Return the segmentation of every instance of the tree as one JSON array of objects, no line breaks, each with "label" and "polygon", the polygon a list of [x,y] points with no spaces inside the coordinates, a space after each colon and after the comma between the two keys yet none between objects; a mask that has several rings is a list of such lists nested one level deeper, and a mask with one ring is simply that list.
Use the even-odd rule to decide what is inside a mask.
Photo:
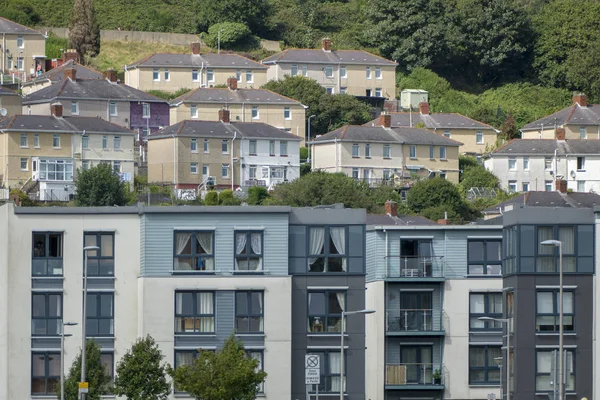
[{"label": "tree", "polygon": [[123,206],[127,204],[129,200],[129,188],[126,182],[121,181],[120,177],[112,168],[109,164],[100,164],[86,170],[80,169],[75,179],[76,193],[76,204],[79,206]]},{"label": "tree", "polygon": [[[111,386],[111,378],[106,368],[101,361],[101,347],[93,340],[87,340],[86,345],[86,380],[89,384],[89,391],[86,396],[86,400],[100,400],[103,395],[110,394]],[[69,373],[65,379],[64,386],[65,400],[76,400],[79,398],[78,391],[78,383],[81,377],[81,350],[70,368]],[[57,395],[60,395],[60,384],[57,384]]]},{"label": "tree", "polygon": [[459,185],[463,193],[465,193],[470,189],[474,187],[495,189],[499,188],[499,181],[497,177],[492,173],[482,166],[477,165],[479,166],[469,167],[465,169],[462,175],[462,179]]},{"label": "tree", "polygon": [[199,356],[195,359],[193,364],[188,366],[181,366],[174,370],[169,371],[177,388],[188,393],[197,399],[210,400],[255,400],[260,385],[265,379],[267,375],[264,371],[258,370],[259,361],[247,355],[242,342],[232,334],[224,344],[222,349],[215,352],[209,351],[200,351]]},{"label": "tree", "polygon": [[502,138],[509,141],[511,140],[520,138],[520,133],[516,126],[515,120],[511,113],[508,113],[507,117],[503,124],[502,123],[501,132]]},{"label": "tree", "polygon": [[267,188],[259,186],[253,186],[248,189],[248,193],[247,202],[248,205],[261,205],[265,199],[269,198],[269,194]]},{"label": "tree", "polygon": [[166,377],[168,370],[168,364],[162,362],[164,357],[158,346],[152,337],[148,335],[146,338],[139,339],[134,343],[132,347],[122,358],[117,365],[114,387],[114,394],[118,396],[123,396],[129,400],[165,400],[169,397],[171,390],[171,385],[167,382]]},{"label": "tree", "polygon": [[423,214],[426,209],[432,214],[439,216],[440,207],[447,211],[451,220],[456,223],[473,220],[478,215],[462,198],[457,186],[450,182],[442,178],[437,177],[435,178],[422,180],[418,182],[408,191],[407,198],[407,206],[416,213]]},{"label": "tree", "polygon": [[96,19],[93,0],[75,0],[73,6],[69,28],[69,43],[71,48],[76,49],[79,54],[84,57],[95,57],[100,52],[100,29]]},{"label": "tree", "polygon": [[200,31],[206,31],[209,26],[223,22],[232,22],[241,23],[247,25],[254,34],[259,35],[267,33],[271,28],[267,25],[267,19],[271,12],[271,8],[268,0],[222,0],[218,1],[210,0],[199,0],[196,5],[198,12],[198,18]]},{"label": "tree", "polygon": [[213,48],[217,48],[219,44],[219,31],[220,33],[220,43],[221,49],[248,49],[258,47],[258,42],[252,34],[249,28],[244,23],[228,22],[222,22],[210,26],[208,30],[208,35],[202,37],[207,45]]}]

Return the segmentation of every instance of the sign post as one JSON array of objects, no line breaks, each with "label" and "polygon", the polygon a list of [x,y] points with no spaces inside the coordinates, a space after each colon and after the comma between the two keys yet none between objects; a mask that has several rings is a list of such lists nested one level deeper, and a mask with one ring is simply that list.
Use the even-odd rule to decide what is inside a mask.
[{"label": "sign post", "polygon": [[89,385],[89,383],[87,382],[78,382],[78,390],[80,396],[83,393],[88,393]]},{"label": "sign post", "polygon": [[[316,399],[318,400],[318,392],[320,381],[320,359],[319,355],[311,354],[307,354],[305,357],[305,385],[316,385]],[[309,400],[308,397],[307,395],[307,400]]]}]

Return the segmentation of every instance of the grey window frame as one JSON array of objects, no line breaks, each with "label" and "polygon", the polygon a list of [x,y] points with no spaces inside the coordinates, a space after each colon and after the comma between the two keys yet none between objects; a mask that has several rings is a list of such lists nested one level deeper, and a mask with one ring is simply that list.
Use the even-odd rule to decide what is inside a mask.
[{"label": "grey window frame", "polygon": [[26,133],[21,133],[20,136],[20,147],[23,148],[27,148],[28,146],[28,134]]},{"label": "grey window frame", "polygon": [[153,73],[152,75],[153,81],[160,81],[160,70],[157,68],[153,68]]},{"label": "grey window frame", "polygon": [[191,138],[190,141],[190,150],[192,153],[196,153],[198,152],[197,139],[198,138]]},{"label": "grey window frame", "polygon": [[[491,296],[496,297],[500,296],[500,300],[501,307],[504,308],[504,301],[502,292],[469,292],[469,331],[477,332],[492,331],[496,331],[500,332],[503,330],[501,321],[487,320],[482,321],[485,327],[481,328],[472,326],[472,321],[480,321],[478,318],[485,317],[489,317],[499,319],[503,318],[503,310],[500,312],[490,312],[490,304],[492,303]],[[471,296],[483,296],[484,300],[484,313],[474,313],[471,309]]]},{"label": "grey window frame", "polygon": [[109,115],[112,116],[118,116],[117,104],[115,101],[111,101],[110,103],[109,101]]},{"label": "grey window frame", "polygon": [[[31,252],[32,260],[32,277],[43,276],[63,276],[64,238],[63,232],[47,231],[34,231],[32,234],[32,254]],[[54,257],[50,256],[50,236],[60,236],[60,248],[59,250],[60,256]],[[35,251],[36,249],[36,235],[44,235],[44,255],[40,256],[36,255]],[[45,260],[44,268],[46,272],[42,274],[35,274],[34,272],[36,260]],[[60,263],[60,274],[48,273],[51,268],[56,269]],[[51,265],[50,261],[56,261],[56,265]]]},{"label": "grey window frame", "polygon": [[[175,290],[174,295],[174,333],[177,335],[214,335],[216,328],[216,295],[215,291],[207,290]],[[177,313],[177,294],[192,294],[192,313]],[[212,298],[212,313],[208,314],[203,314],[198,311],[198,294],[211,294]],[[194,321],[194,328],[193,332],[187,332],[178,330],[177,318],[192,318]],[[196,330],[196,319],[212,318],[212,324],[213,330],[205,332]]]},{"label": "grey window frame", "polygon": [[431,160],[435,159],[435,146],[431,145],[430,144],[429,153],[429,157]]},{"label": "grey window frame", "polygon": [[[552,377],[552,371],[548,372],[540,373],[538,366],[538,353],[544,352],[548,352],[550,353],[555,350],[558,352],[558,345],[557,348],[535,348],[535,388],[536,392],[551,392],[551,389],[546,390],[542,389],[538,389],[538,377],[543,376],[547,376]],[[575,390],[577,381],[577,376],[576,371],[577,367],[576,360],[576,349],[563,349],[570,354],[569,358],[570,357],[572,361],[573,369],[572,367],[571,373],[573,377],[573,385],[569,385],[568,387],[565,387],[565,392],[571,392]],[[567,381],[568,377],[565,377],[565,381]],[[558,362],[558,354],[557,355],[557,364]]]},{"label": "grey window frame", "polygon": [[203,144],[203,152],[206,154],[210,153],[209,152],[209,139],[204,139]]},{"label": "grey window frame", "polygon": [[[264,291],[256,290],[239,290],[235,292],[235,324],[234,329],[237,334],[260,334],[264,333],[264,310],[265,306],[264,299]],[[257,314],[252,312],[252,302],[253,294],[258,294],[261,296],[260,305],[261,311]],[[247,310],[244,312],[238,309],[238,295],[242,296],[246,295],[246,300]],[[262,326],[262,329],[256,330],[251,330],[251,321],[258,318],[259,322],[259,326]],[[240,328],[239,326],[244,320],[247,325],[247,329],[245,330]]]},{"label": "grey window frame", "polygon": [[[86,335],[89,337],[114,337],[115,303],[115,292],[98,292],[88,291],[87,295],[86,314],[86,328],[87,326]],[[111,309],[110,316],[102,315],[102,298],[111,296]],[[96,315],[91,318],[88,314],[90,303],[90,297],[96,297]],[[100,321],[113,321],[110,325],[112,332],[101,332],[100,325]],[[91,327],[94,326],[90,323],[95,320],[98,322],[98,329],[96,333],[93,332]]]},{"label": "grey window frame", "polygon": [[56,149],[60,148],[61,147],[61,143],[60,136],[59,134],[54,134],[53,137],[53,148]]},{"label": "grey window frame", "polygon": [[368,143],[366,143],[365,146],[365,158],[371,158],[371,145]]},{"label": "grey window frame", "polygon": [[[264,350],[262,349],[246,349],[246,356],[253,359],[256,358],[251,354],[258,354],[259,356],[259,361],[260,371],[264,371]],[[258,393],[264,393],[264,382],[261,382],[258,386]]]},{"label": "grey window frame", "polygon": [[257,155],[257,140],[249,140],[249,155]]},{"label": "grey window frame", "polygon": [[270,140],[269,143],[269,156],[274,156],[276,155],[275,150],[275,142],[274,140]]},{"label": "grey window frame", "polygon": [[[330,353],[340,353],[340,349],[322,350],[310,351],[311,354],[319,355],[321,361],[319,393],[341,393],[331,390],[332,385],[331,380],[332,377],[339,377],[340,381],[341,389],[343,389],[344,393],[347,393],[347,385],[345,384],[347,380],[347,361],[348,359],[346,350],[344,354],[344,381],[343,383],[339,373],[331,373],[330,357]],[[310,394],[314,393],[313,389],[311,389]]]},{"label": "grey window frame", "polygon": [[[577,254],[578,232],[577,225],[570,225],[568,224],[562,225],[541,224],[535,226],[535,233],[536,243],[534,255],[535,259],[535,270],[537,274],[542,273],[554,274],[558,273],[559,259],[559,252],[557,247],[553,246],[544,246],[538,243],[542,241],[539,236],[539,228],[552,228],[552,239],[561,240],[560,235],[560,228],[572,228],[573,232],[573,247],[574,253],[567,253],[565,250],[565,246],[563,244],[563,273],[572,273],[577,271]],[[554,258],[553,265],[553,271],[543,271],[539,268],[538,261],[542,259],[549,259]],[[541,247],[549,252],[546,253],[540,252]],[[570,266],[572,262],[573,268],[571,271]]]},{"label": "grey window frame", "polygon": [[[259,260],[260,264],[260,269],[256,271],[262,271],[264,268],[264,232],[257,230],[234,230],[234,247],[233,252],[235,259],[235,272],[246,272],[249,270],[238,269],[238,261],[245,261],[250,262],[250,260]],[[261,246],[261,254],[256,254],[251,247],[251,240],[253,234],[260,234]],[[245,254],[238,254],[236,250],[237,237],[238,233],[240,235],[246,235]]]},{"label": "grey window frame", "polygon": [[89,149],[89,137],[88,135],[84,135],[83,137],[82,135],[82,148],[85,149]]},{"label": "grey window frame", "polygon": [[[559,295],[559,289],[540,289],[536,291],[536,333],[559,332],[559,303],[558,299]],[[563,295],[563,305],[564,303],[564,294],[570,293],[572,297],[572,306],[573,312],[569,313],[563,310],[563,332],[575,332],[576,330],[575,326],[576,306],[576,298],[574,290],[564,290]],[[552,293],[552,303],[553,313],[540,313],[538,310],[538,293]],[[539,330],[538,317],[553,317],[554,321],[554,329],[550,330],[545,329]],[[565,319],[571,316],[571,324],[565,323]]]},{"label": "grey window frame", "polygon": [[229,154],[229,141],[226,139],[222,139],[221,144],[221,153],[224,154]]},{"label": "grey window frame", "polygon": [[[499,380],[489,380],[489,372],[498,372],[498,375],[500,375],[500,367],[493,359],[491,365],[489,362],[489,351],[491,348],[499,350],[501,355],[501,345],[500,344],[496,345],[469,345],[469,385],[499,385],[502,378],[501,375]],[[471,366],[471,351],[475,349],[484,349],[485,366]],[[471,373],[473,371],[483,371],[485,375],[485,379],[482,381],[473,381]]]},{"label": "grey window frame", "polygon": [[391,148],[390,144],[384,144],[383,147],[383,158],[386,159],[391,159]]},{"label": "grey window frame", "polygon": [[[347,225],[330,225],[322,226],[313,225],[308,227],[308,240],[306,241],[308,258],[323,259],[323,271],[316,271],[318,270],[311,271],[311,265],[307,260],[307,273],[312,274],[347,274],[348,270],[349,256],[348,258],[349,234],[349,230]],[[330,228],[343,228],[345,231],[345,254],[331,253],[330,243],[331,239]],[[310,233],[312,229],[324,229],[324,233],[323,254],[310,254]],[[346,271],[340,270],[331,271],[329,264],[331,259],[338,259],[346,263]]]},{"label": "grey window frame", "polygon": [[[58,375],[50,375],[50,357],[54,357],[58,359],[59,365],[61,356],[60,351],[31,351],[31,372],[30,391],[32,396],[56,395],[55,391],[58,386],[60,378],[60,370]],[[33,358],[36,357],[44,356],[44,375],[34,375],[34,363]],[[33,392],[33,379],[43,379],[45,384],[45,392]],[[54,387],[52,387],[52,380],[55,380]]]},{"label": "grey window frame", "polygon": [[[181,273],[199,271],[210,272],[214,272],[215,267],[214,263],[215,247],[215,232],[212,230],[175,230],[173,233],[173,269],[174,273]],[[175,260],[178,258],[182,258],[193,259],[193,265],[198,266],[198,259],[203,260],[209,258],[213,258],[213,269],[211,270],[202,269],[188,270],[175,270]],[[211,254],[202,253],[198,253],[196,234],[199,233],[210,233],[212,236],[212,245]],[[179,233],[190,233],[191,246],[190,253],[182,254],[177,254],[176,249],[176,235]]]},{"label": "grey window frame", "polygon": [[[100,357],[100,361],[101,365],[103,365],[107,374],[111,377],[111,382],[114,382],[115,363],[114,356],[114,351],[109,351],[101,350]],[[106,356],[110,356],[110,362],[106,363],[103,361],[103,357],[108,357]]]},{"label": "grey window frame", "polygon": [[[467,244],[467,251],[468,255],[467,260],[467,264],[468,268],[467,273],[469,275],[483,276],[488,275],[495,277],[500,276],[502,271],[502,253],[500,253],[500,258],[497,260],[490,260],[488,256],[488,243],[497,243],[500,247],[500,251],[502,251],[502,239],[468,239]],[[483,243],[483,259],[479,260],[472,258],[470,248],[470,243]],[[500,274],[488,274],[487,265],[496,265],[500,267]],[[476,265],[483,265],[483,274],[475,274],[471,272],[471,266]]]},{"label": "grey window frame", "polygon": [[113,144],[114,150],[120,150],[121,148],[121,137],[117,135],[118,136],[113,136]]},{"label": "grey window frame", "polygon": [[[63,303],[64,299],[62,292],[36,292],[31,293],[31,336],[60,336],[60,332],[62,328],[63,314],[64,307]],[[50,316],[50,296],[59,296],[60,300],[60,308],[58,312],[61,316]],[[44,297],[44,316],[34,316],[34,297]],[[43,333],[38,333],[34,328],[35,324],[34,321],[43,321],[45,326]],[[57,333],[48,333],[49,329],[48,322],[55,321]]]},{"label": "grey window frame", "polygon": [[353,158],[357,158],[361,156],[360,155],[359,144],[357,143],[353,143],[352,146],[352,156]]},{"label": "grey window frame", "polygon": [[[339,334],[342,329],[345,333],[346,331],[345,327],[341,327],[341,313],[330,312],[329,307],[329,296],[335,293],[337,301],[337,293],[344,293],[344,304],[347,309],[347,304],[348,294],[347,290],[341,289],[334,289],[312,290],[313,289],[307,291],[306,303],[307,317],[307,324],[306,328],[308,334]],[[322,314],[311,314],[310,309],[310,294],[323,294],[325,298],[325,312]],[[320,319],[322,323],[323,330],[321,332],[313,331],[311,328],[311,318]],[[330,331],[329,327],[333,326],[334,327],[339,323],[341,329]],[[346,310],[342,310],[344,313]],[[333,321],[336,322],[329,323]]]},{"label": "grey window frame", "polygon": [[416,159],[417,157],[417,150],[416,145],[409,145],[409,158],[412,159]]},{"label": "grey window frame", "polygon": [[[100,250],[92,250],[88,251],[88,265],[87,276],[114,276],[115,264],[115,236],[114,232],[90,231],[84,231],[84,244],[86,243],[85,236],[96,236],[96,246],[100,247]],[[108,256],[99,255],[102,253],[102,236],[112,236],[112,255]],[[90,273],[90,266],[93,267],[96,260],[97,260],[97,272],[91,271]],[[101,273],[101,270],[105,270],[106,272]]]},{"label": "grey window frame", "polygon": [[447,150],[446,146],[439,146],[440,161],[441,160],[447,160]]}]

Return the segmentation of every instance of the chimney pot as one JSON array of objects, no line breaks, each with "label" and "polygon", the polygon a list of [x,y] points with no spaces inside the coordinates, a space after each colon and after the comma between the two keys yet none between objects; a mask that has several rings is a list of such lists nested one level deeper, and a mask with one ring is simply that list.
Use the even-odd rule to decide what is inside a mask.
[{"label": "chimney pot", "polygon": [[231,77],[227,79],[227,85],[229,89],[233,91],[237,90],[237,78],[235,77]]},{"label": "chimney pot", "polygon": [[116,71],[112,68],[108,68],[104,73],[104,78],[110,81],[111,82],[117,82],[117,75]]},{"label": "chimney pot", "polygon": [[573,103],[575,104],[579,104],[579,106],[583,107],[587,107],[587,97],[585,94],[581,93],[578,93],[573,95]]},{"label": "chimney pot", "polygon": [[74,68],[68,68],[64,70],[64,77],[65,79],[69,78],[73,81],[76,81],[76,69]]},{"label": "chimney pot", "polygon": [[79,56],[78,52],[74,49],[67,49],[62,55],[63,63],[69,61],[69,60],[73,60],[75,62],[79,62]]},{"label": "chimney pot", "polygon": [[63,116],[63,107],[61,103],[53,103],[50,105],[51,111],[51,115],[55,116],[57,118],[62,118]]},{"label": "chimney pot", "polygon": [[559,140],[564,141],[566,138],[565,128],[556,128],[555,137],[556,135],[556,140]]},{"label": "chimney pot", "polygon": [[200,42],[193,42],[190,44],[191,52],[194,55],[199,55],[200,53],[201,46]]},{"label": "chimney pot", "polygon": [[385,202],[385,210],[386,214],[392,217],[396,217],[398,214],[398,203],[394,201],[389,200]]},{"label": "chimney pot", "polygon": [[331,51],[332,43],[331,39],[327,38],[324,38],[322,41],[322,47],[323,51],[329,52]]},{"label": "chimney pot", "polygon": [[555,183],[556,187],[556,190],[560,192],[561,193],[567,193],[567,180],[557,179]]},{"label": "chimney pot", "polygon": [[429,113],[429,103],[427,102],[420,102],[419,104],[419,108],[420,114],[424,115],[428,115]]},{"label": "chimney pot", "polygon": [[382,113],[380,116],[379,121],[379,125],[386,128],[390,128],[391,126],[391,115],[386,113]]},{"label": "chimney pot", "polygon": [[219,120],[222,122],[227,124],[230,123],[230,111],[228,110],[223,109],[219,110]]}]

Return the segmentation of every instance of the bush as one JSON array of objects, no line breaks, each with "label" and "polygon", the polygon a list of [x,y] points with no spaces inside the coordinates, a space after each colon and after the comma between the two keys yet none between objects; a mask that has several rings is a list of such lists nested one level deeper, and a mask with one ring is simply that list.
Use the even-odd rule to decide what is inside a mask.
[{"label": "bush", "polygon": [[147,93],[165,100],[171,100],[176,98],[192,90],[193,89],[184,88],[182,88],[174,92],[169,92],[161,90],[151,90],[147,91]]},{"label": "bush", "polygon": [[240,205],[241,201],[237,198],[234,195],[233,191],[231,190],[224,190],[219,193],[219,204],[228,206],[235,205]]},{"label": "bush", "polygon": [[210,26],[208,30],[208,34],[203,36],[205,43],[212,48],[217,48],[219,39],[219,31],[221,32],[220,37],[220,45],[221,49],[244,49],[248,50],[258,47],[258,41],[252,34],[249,28],[244,23],[228,22],[222,22]]},{"label": "bush", "polygon": [[61,49],[66,51],[69,47],[68,46],[68,38],[60,38],[53,34],[50,34],[46,41],[46,59],[56,59],[62,57]]},{"label": "bush", "polygon": [[219,205],[219,194],[215,191],[209,191],[206,195],[204,200],[204,204],[208,206],[212,206]]},{"label": "bush", "polygon": [[28,195],[23,191],[19,189],[11,189],[10,191],[10,195],[18,195],[19,199],[20,205],[26,207],[34,206],[38,205],[36,201],[30,199]]},{"label": "bush", "polygon": [[269,196],[268,190],[266,188],[258,186],[250,187],[248,191],[247,205],[261,205],[265,199],[267,199]]}]

